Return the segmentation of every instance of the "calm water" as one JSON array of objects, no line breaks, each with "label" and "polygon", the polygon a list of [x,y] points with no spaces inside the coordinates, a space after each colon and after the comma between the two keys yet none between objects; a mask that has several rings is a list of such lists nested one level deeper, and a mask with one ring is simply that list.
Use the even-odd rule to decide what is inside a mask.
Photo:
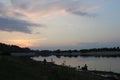
[{"label": "calm water", "polygon": [[66,65],[69,65],[73,67],[80,66],[84,66],[82,65],[86,64],[88,65],[88,69],[93,70],[98,70],[107,71],[111,71],[115,72],[120,73],[120,57],[111,58],[110,56],[110,58],[104,57],[63,57],[63,56],[59,58],[55,56],[44,57],[38,56],[40,57],[35,57],[32,59],[39,61],[43,61],[43,59],[45,59],[49,62],[51,62],[51,58],[52,59],[54,60],[56,64],[61,65],[64,61]]}]

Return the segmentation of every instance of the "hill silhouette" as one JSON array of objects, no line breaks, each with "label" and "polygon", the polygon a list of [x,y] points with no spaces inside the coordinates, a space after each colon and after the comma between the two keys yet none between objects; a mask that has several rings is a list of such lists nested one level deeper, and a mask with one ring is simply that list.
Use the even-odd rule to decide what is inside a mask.
[{"label": "hill silhouette", "polygon": [[18,46],[14,45],[9,45],[2,43],[0,43],[0,54],[7,55],[8,55],[13,52],[29,52],[32,51],[28,48],[22,48]]}]

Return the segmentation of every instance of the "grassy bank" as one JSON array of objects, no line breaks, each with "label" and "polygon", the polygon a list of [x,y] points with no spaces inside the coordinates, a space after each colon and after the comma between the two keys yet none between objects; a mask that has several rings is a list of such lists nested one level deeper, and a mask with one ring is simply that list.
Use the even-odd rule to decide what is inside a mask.
[{"label": "grassy bank", "polygon": [[109,80],[100,76],[98,76],[89,72],[83,71],[76,71],[75,69],[62,66],[59,66],[52,63],[37,62],[32,60],[28,58],[16,57],[4,56],[0,56],[0,80]]}]

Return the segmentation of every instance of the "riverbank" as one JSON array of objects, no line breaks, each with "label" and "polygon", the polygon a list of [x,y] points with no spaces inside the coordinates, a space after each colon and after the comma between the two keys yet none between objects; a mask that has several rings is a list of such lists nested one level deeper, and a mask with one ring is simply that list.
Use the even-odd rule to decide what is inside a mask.
[{"label": "riverbank", "polygon": [[4,56],[0,56],[0,80],[112,80],[107,78],[106,78],[102,76],[91,73],[93,72],[83,71],[77,71],[76,69],[64,66],[59,66],[55,64],[46,62],[44,61],[45,62],[38,61],[40,62],[34,61],[32,60],[27,57],[26,58],[24,57],[20,57]]}]

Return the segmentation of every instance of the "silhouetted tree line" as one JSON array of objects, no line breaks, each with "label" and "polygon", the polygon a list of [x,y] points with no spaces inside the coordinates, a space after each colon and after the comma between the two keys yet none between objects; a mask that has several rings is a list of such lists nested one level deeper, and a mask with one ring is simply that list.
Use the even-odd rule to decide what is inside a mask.
[{"label": "silhouetted tree line", "polygon": [[52,52],[57,53],[69,53],[76,52],[80,52],[80,50],[61,50],[59,49]]},{"label": "silhouetted tree line", "polygon": [[44,50],[38,51],[40,50],[35,50],[33,51],[37,54],[35,55],[47,56],[51,56],[53,52],[53,51],[48,50]]},{"label": "silhouetted tree line", "polygon": [[49,50],[40,50],[42,51],[38,50],[32,50],[28,48],[22,48],[18,46],[14,45],[9,45],[2,43],[0,43],[0,54],[6,55],[11,53],[14,52],[35,52],[37,56],[38,55],[45,56],[55,55],[63,53],[67,53],[80,52],[84,53],[89,52],[95,52],[108,51],[120,51],[120,48],[119,47],[107,48],[97,48],[89,49],[75,50],[62,50],[58,49],[53,51]]},{"label": "silhouetted tree line", "polygon": [[82,52],[83,53],[92,52],[96,52],[109,51],[120,51],[120,48],[118,47],[114,47],[112,48],[98,48],[88,49],[74,50],[60,50],[60,49],[52,51],[50,50],[43,50],[39,51],[39,49],[37,52],[35,51],[37,53],[39,54],[37,55],[41,54],[39,55],[46,56],[55,55],[59,55],[60,54],[61,55],[63,53],[72,53],[76,52],[74,53],[78,52],[76,53]]},{"label": "silhouetted tree line", "polygon": [[9,45],[2,43],[0,43],[0,54],[6,55],[11,53],[14,52],[29,52],[32,51],[28,48],[22,48],[18,46],[14,45]]},{"label": "silhouetted tree line", "polygon": [[83,53],[88,52],[95,52],[108,51],[120,51],[120,48],[118,47],[115,47],[111,48],[99,48],[87,49],[83,49],[79,51],[81,52],[85,52]]},{"label": "silhouetted tree line", "polygon": [[[115,47],[111,48],[99,48],[87,49],[75,50],[60,50],[60,49],[52,51],[48,50],[46,50],[46,52],[51,53],[67,53],[80,52],[95,52],[108,51],[120,51],[120,48],[118,47]],[[42,50],[41,52],[43,52]]]}]

